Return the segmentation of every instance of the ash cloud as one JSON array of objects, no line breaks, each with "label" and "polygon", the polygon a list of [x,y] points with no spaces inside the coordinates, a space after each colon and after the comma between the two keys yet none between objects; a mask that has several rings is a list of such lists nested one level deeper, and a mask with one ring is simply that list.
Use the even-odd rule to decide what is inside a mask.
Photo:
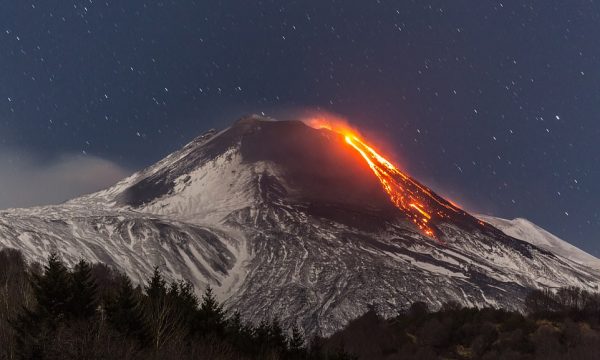
[{"label": "ash cloud", "polygon": [[0,149],[0,209],[41,205],[58,204],[74,197],[99,190],[112,185],[119,180],[131,174],[131,171],[111,161],[98,157],[86,155],[66,154],[51,160],[43,160],[31,153],[10,149]]}]

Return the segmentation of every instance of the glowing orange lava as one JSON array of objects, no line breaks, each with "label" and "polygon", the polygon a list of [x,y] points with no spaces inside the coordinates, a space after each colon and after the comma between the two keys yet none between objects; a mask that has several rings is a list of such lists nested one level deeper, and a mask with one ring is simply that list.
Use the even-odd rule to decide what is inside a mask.
[{"label": "glowing orange lava", "polygon": [[340,124],[320,118],[309,120],[309,125],[316,128],[324,128],[338,133],[344,136],[345,141],[361,155],[381,184],[393,204],[410,218],[425,235],[436,239],[438,232],[432,221],[441,219],[448,218],[447,210],[457,213],[462,213],[457,206],[442,199],[401,171],[394,165],[361,139],[354,130],[345,123]]},{"label": "glowing orange lava", "polygon": [[383,188],[386,192],[395,206],[399,208],[409,215],[411,219],[427,236],[434,237],[434,231],[428,224],[432,217],[422,204],[404,188],[402,187],[400,182],[396,181],[394,177],[398,176],[405,180],[410,179],[401,172],[392,164],[378,153],[372,148],[356,137],[351,135],[345,135],[345,141],[360,153],[379,180]]}]

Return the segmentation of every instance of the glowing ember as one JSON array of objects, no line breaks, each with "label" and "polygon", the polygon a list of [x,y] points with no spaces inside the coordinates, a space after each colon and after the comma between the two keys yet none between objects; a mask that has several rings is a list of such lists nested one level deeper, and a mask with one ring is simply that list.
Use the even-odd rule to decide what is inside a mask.
[{"label": "glowing ember", "polygon": [[423,233],[429,237],[436,238],[437,231],[432,221],[449,217],[444,210],[450,210],[456,213],[462,213],[458,207],[442,199],[401,171],[360,138],[355,131],[345,124],[340,125],[321,119],[314,119],[308,123],[315,128],[325,128],[343,135],[346,143],[356,150],[366,162],[381,184],[393,204],[410,218]]}]

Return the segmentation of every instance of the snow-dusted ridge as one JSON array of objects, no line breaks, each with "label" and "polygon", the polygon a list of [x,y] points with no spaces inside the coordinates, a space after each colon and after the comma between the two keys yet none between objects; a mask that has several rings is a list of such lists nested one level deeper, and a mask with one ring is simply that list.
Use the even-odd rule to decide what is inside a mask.
[{"label": "snow-dusted ridge", "polygon": [[[62,205],[0,211],[0,245],[21,249],[29,260],[42,261],[52,251],[58,251],[70,264],[81,258],[111,264],[141,283],[157,264],[170,279],[188,278],[201,291],[209,284],[216,288],[220,298],[252,322],[277,315],[287,326],[297,319],[306,331],[330,334],[374,305],[384,315],[391,315],[415,301],[425,301],[436,307],[451,299],[472,306],[490,305],[519,310],[530,288],[575,286],[598,291],[600,272],[592,259],[584,260],[566,245],[550,246],[517,236],[490,219],[485,220],[507,232],[509,236],[463,212],[438,225],[443,235],[443,244],[426,238],[394,207],[370,172],[335,133],[310,128],[299,122],[275,122],[252,116],[241,120],[223,131],[204,134],[151,167],[138,172],[108,189],[72,200]],[[551,244],[559,244],[550,237],[544,237]]]},{"label": "snow-dusted ridge", "polygon": [[561,239],[526,219],[518,218],[510,220],[484,215],[477,215],[478,218],[490,224],[499,229],[509,236],[528,242],[534,245],[552,252],[563,257],[586,266],[600,270],[600,260],[592,255],[584,251]]}]

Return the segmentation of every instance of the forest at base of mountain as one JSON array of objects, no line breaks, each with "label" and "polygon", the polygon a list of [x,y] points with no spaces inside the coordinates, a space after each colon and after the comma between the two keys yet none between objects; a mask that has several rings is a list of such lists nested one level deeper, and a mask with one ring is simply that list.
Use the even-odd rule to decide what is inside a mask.
[{"label": "forest at base of mountain", "polygon": [[55,255],[51,255],[45,264],[27,264],[19,250],[3,249],[0,253],[0,359],[284,359],[543,359],[595,359],[600,351],[600,296],[574,288],[532,291],[528,297],[526,314],[490,308],[465,308],[456,303],[447,303],[436,311],[430,311],[424,303],[415,303],[408,309],[398,309],[398,316],[388,319],[379,317],[375,308],[368,309],[366,313],[329,338],[312,337],[306,340],[297,326],[285,330],[276,319],[265,319],[259,324],[245,324],[237,313],[225,310],[214,296],[210,287],[199,299],[190,283],[183,281],[167,283],[157,268],[144,286],[136,286],[125,276],[102,264],[91,264],[81,261],[70,269]]}]

